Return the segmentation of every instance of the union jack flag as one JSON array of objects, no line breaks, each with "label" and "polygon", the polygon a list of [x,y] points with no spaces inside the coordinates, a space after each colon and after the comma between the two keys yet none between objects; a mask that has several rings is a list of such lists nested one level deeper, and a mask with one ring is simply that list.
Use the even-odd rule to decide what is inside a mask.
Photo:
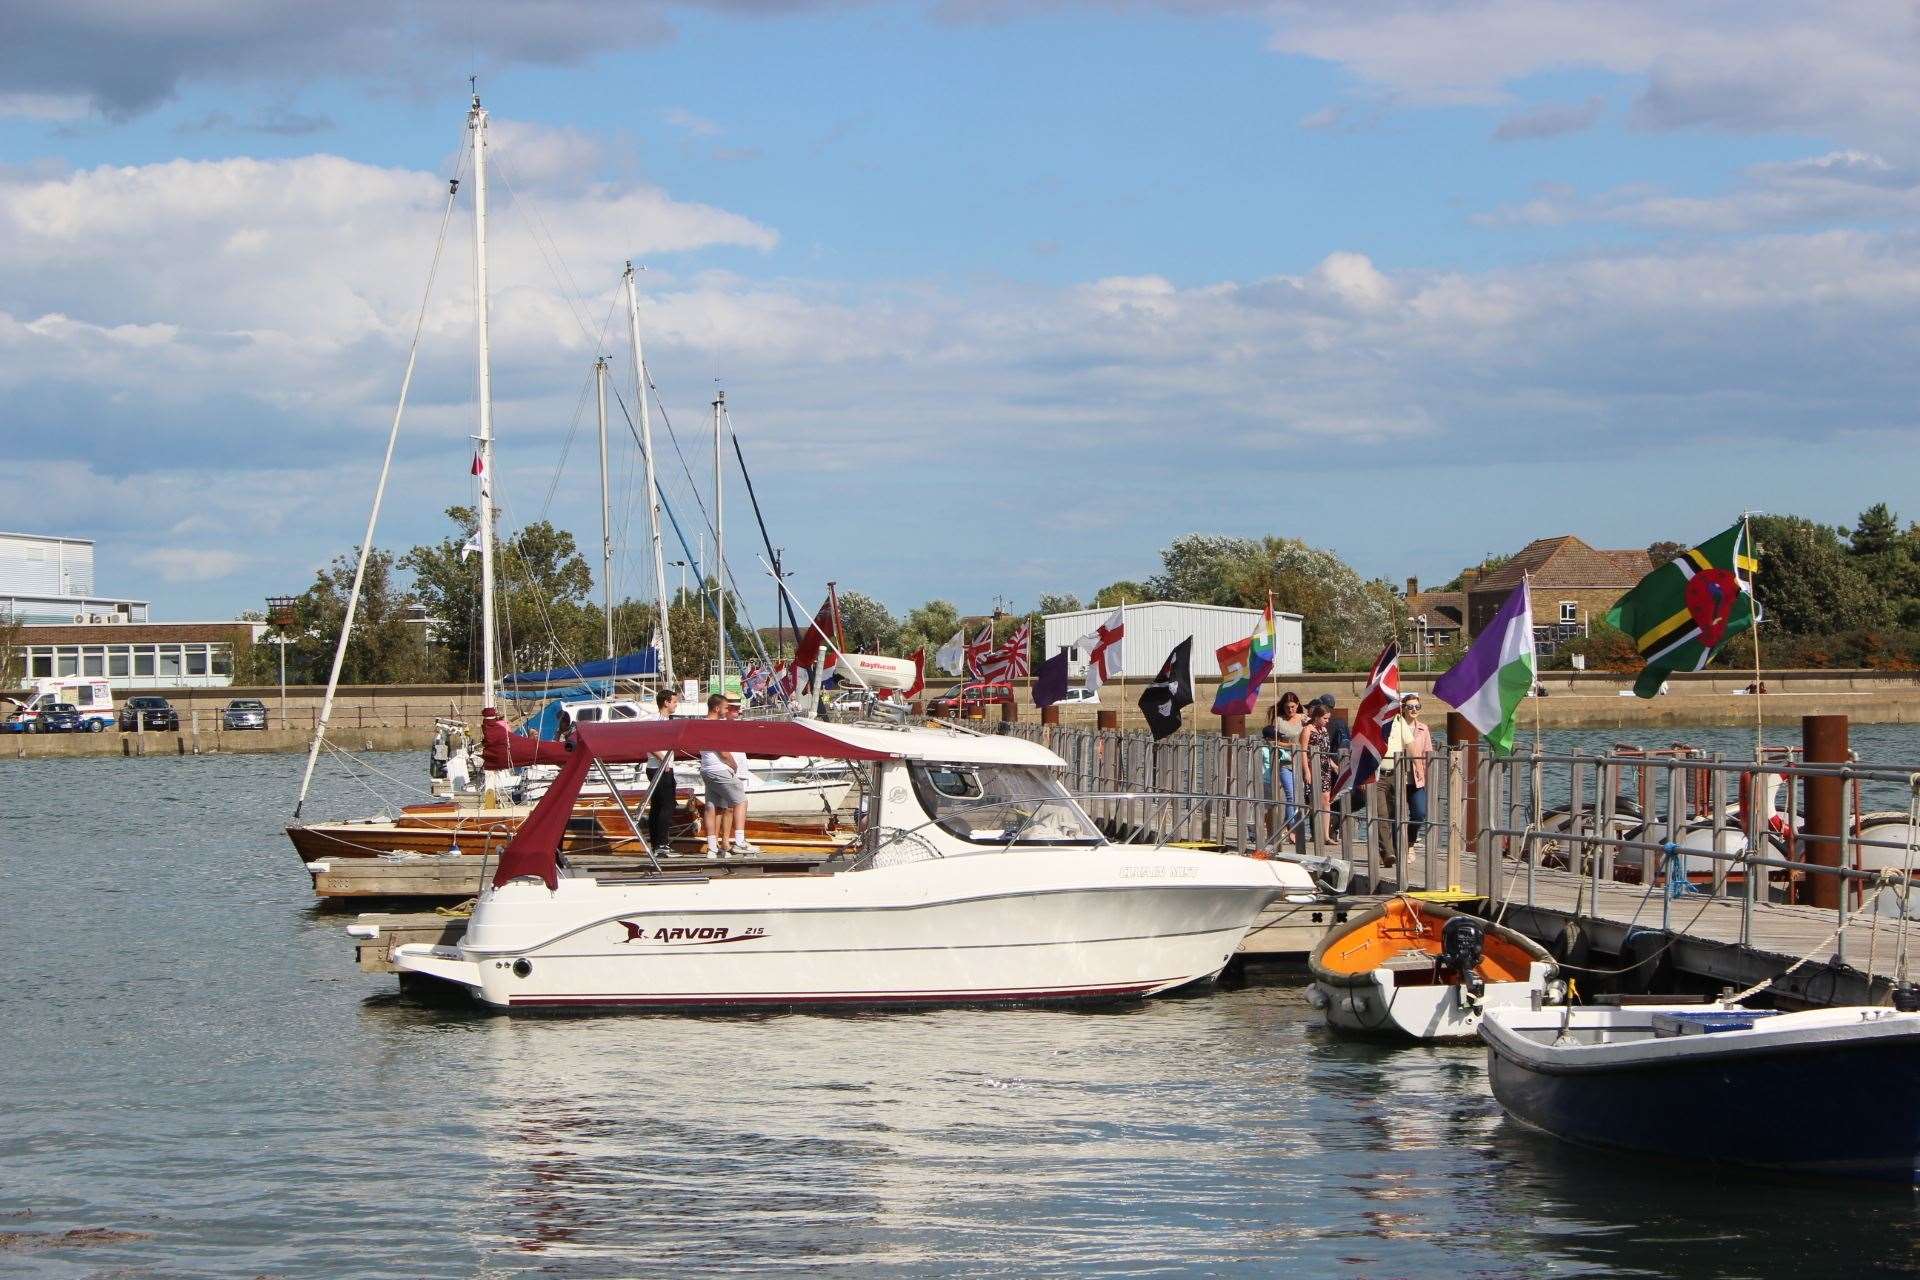
[{"label": "union jack flag", "polygon": [[993,625],[990,619],[983,625],[983,629],[975,639],[967,643],[965,651],[965,662],[968,673],[975,679],[984,678],[983,666],[990,661],[993,653]]},{"label": "union jack flag", "polygon": [[982,661],[978,678],[996,682],[1025,677],[1031,674],[1031,624],[1023,622],[1002,646],[988,654]]},{"label": "union jack flag", "polygon": [[1357,799],[1362,789],[1373,781],[1385,752],[1388,734],[1401,701],[1397,644],[1389,642],[1377,658],[1350,728],[1351,738],[1350,752],[1332,786],[1335,794],[1349,788]]}]

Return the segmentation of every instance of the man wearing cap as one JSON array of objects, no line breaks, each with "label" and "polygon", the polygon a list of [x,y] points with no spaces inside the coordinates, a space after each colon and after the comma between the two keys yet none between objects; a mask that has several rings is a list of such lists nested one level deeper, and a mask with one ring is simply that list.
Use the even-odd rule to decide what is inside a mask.
[{"label": "man wearing cap", "polygon": [[1389,729],[1386,746],[1380,767],[1381,781],[1385,784],[1389,805],[1393,806],[1399,791],[1395,775],[1403,765],[1408,771],[1405,782],[1407,830],[1406,847],[1411,848],[1418,839],[1427,815],[1427,769],[1432,750],[1431,730],[1419,720],[1421,700],[1417,693],[1408,693],[1402,698],[1397,715]]}]

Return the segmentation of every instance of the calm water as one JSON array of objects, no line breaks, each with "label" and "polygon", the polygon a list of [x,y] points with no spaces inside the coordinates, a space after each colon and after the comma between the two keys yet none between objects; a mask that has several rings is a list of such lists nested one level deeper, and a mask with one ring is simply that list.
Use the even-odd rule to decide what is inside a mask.
[{"label": "calm water", "polygon": [[[516,1020],[418,1008],[397,1001],[392,978],[358,974],[335,917],[319,915],[281,832],[299,761],[273,757],[0,762],[0,929],[11,979],[0,990],[6,1037],[0,1092],[0,1273],[68,1277],[279,1276],[1027,1275],[1071,1273],[1338,1276],[1852,1276],[1920,1270],[1920,1210],[1908,1194],[1720,1176],[1574,1152],[1503,1123],[1474,1050],[1387,1050],[1337,1043],[1317,1028],[1297,986],[1252,988],[1098,1013],[945,1011],[918,1015]],[[94,1230],[93,1243],[46,1248],[49,1235]],[[322,812],[362,806],[335,782]],[[382,762],[411,779],[417,755]]]}]

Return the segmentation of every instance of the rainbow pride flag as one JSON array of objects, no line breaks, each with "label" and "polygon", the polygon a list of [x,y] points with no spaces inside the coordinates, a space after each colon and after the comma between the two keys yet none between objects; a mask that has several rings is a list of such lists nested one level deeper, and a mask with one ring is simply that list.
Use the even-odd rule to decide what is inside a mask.
[{"label": "rainbow pride flag", "polygon": [[1253,712],[1261,688],[1273,668],[1276,648],[1276,623],[1270,599],[1259,629],[1249,637],[1218,648],[1216,654],[1221,674],[1221,681],[1211,712],[1217,715],[1247,715]]}]

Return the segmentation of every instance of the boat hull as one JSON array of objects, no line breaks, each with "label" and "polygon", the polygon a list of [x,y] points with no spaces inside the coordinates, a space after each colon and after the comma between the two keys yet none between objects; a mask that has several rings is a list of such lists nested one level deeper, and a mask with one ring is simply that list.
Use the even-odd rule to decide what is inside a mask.
[{"label": "boat hull", "polygon": [[1116,1000],[1150,995],[1214,976],[1229,961],[1259,912],[1287,888],[1264,864],[1222,858],[1237,865],[1227,882],[1142,883],[1114,877],[1111,865],[1096,876],[1048,875],[1023,867],[1025,882],[983,886],[946,866],[881,869],[763,883],[721,881],[633,886],[564,879],[558,892],[516,881],[484,897],[459,948],[400,947],[392,954],[396,968],[464,986],[484,1004],[503,1009],[881,1006]]},{"label": "boat hull", "polygon": [[1489,982],[1478,1000],[1465,999],[1460,985],[1397,986],[1391,971],[1376,971],[1365,980],[1339,985],[1313,984],[1308,993],[1309,1002],[1322,1010],[1330,1029],[1355,1038],[1373,1037],[1396,1040],[1465,1042],[1475,1040],[1486,1009],[1493,1007],[1532,1008],[1553,975],[1547,966],[1537,965],[1529,982]]},{"label": "boat hull", "polygon": [[[1492,1092],[1507,1114],[1531,1128],[1579,1145],[1685,1160],[1914,1185],[1920,1183],[1920,1024],[1901,1035],[1853,1041],[1732,1045],[1725,1051],[1576,1069],[1544,1060],[1536,1050],[1500,1034],[1497,1016],[1484,1024]],[[1731,1034],[1723,1032],[1686,1040],[1716,1040]]]}]

